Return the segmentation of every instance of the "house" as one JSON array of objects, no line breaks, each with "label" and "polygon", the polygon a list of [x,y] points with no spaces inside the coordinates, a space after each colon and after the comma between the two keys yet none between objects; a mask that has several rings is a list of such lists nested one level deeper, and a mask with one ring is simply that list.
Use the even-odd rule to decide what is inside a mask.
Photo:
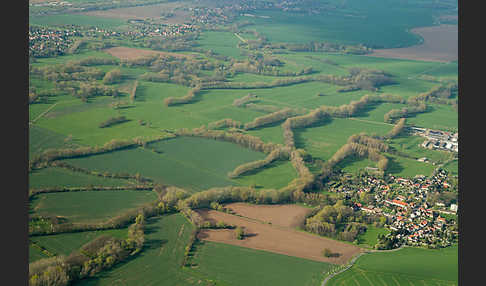
[{"label": "house", "polygon": [[458,208],[458,205],[456,204],[451,204],[450,206],[450,210],[454,212],[457,212]]}]

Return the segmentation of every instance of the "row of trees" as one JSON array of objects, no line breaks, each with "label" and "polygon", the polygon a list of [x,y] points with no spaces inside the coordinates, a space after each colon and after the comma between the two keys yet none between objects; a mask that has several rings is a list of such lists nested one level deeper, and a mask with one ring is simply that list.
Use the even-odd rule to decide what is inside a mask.
[{"label": "row of trees", "polygon": [[160,214],[160,210],[158,207],[158,201],[154,201],[146,204],[139,208],[126,211],[127,212],[111,218],[105,221],[94,223],[71,223],[55,217],[39,217],[35,216],[30,218],[29,225],[29,236],[49,235],[51,234],[68,233],[99,230],[116,229],[126,227],[131,223],[133,223],[138,214],[142,213],[146,218]]},{"label": "row of trees", "polygon": [[176,136],[175,135],[167,134],[151,138],[146,138],[138,137],[126,140],[113,139],[101,146],[84,146],[76,148],[54,149],[48,149],[36,156],[31,160],[29,160],[29,171],[34,168],[41,168],[47,166],[47,164],[55,160],[87,156],[110,152],[117,150],[139,146],[144,146],[150,143],[155,142]]},{"label": "row of trees", "polygon": [[[323,164],[320,175],[322,179],[329,177],[331,174],[334,166],[349,156],[354,155],[358,157],[366,157],[372,161],[377,162],[377,166],[383,173],[388,166],[389,161],[387,157],[381,154],[380,152],[388,151],[388,146],[376,139],[361,135],[352,135],[348,141],[348,143],[344,144],[330,159]],[[364,138],[366,139],[359,139]],[[355,143],[360,142],[362,143]]]},{"label": "row of trees", "polygon": [[91,277],[104,270],[108,269],[121,262],[124,261],[140,252],[145,242],[144,228],[145,226],[145,218],[143,214],[139,214],[135,219],[135,223],[129,227],[127,239],[121,239],[108,236],[102,236],[98,237],[81,247],[79,251],[72,252],[68,257],[58,256],[52,258],[42,259],[33,263],[29,264],[29,285],[33,286],[50,285],[62,286],[63,285],[69,285],[84,278]]},{"label": "row of trees", "polygon": [[228,173],[228,178],[236,178],[248,172],[262,168],[268,165],[277,160],[287,160],[289,157],[289,151],[287,147],[283,147],[274,150],[267,155],[265,159],[251,162],[243,164],[238,166],[232,171]]},{"label": "row of trees", "polygon": [[265,143],[258,137],[246,134],[235,132],[227,132],[220,130],[209,130],[204,128],[189,130],[184,128],[180,129],[175,132],[176,135],[185,136],[192,136],[224,141],[232,142],[247,148],[257,151],[266,153],[270,153],[272,151],[281,147],[281,145],[269,142],[270,143]]},{"label": "row of trees", "polygon": [[384,116],[384,121],[387,122],[393,122],[397,119],[404,118],[410,116],[411,114],[422,113],[426,111],[427,110],[427,106],[425,102],[421,102],[416,105],[410,105],[401,109],[393,109],[387,112]]},{"label": "row of trees", "polygon": [[209,123],[207,127],[209,128],[207,129],[215,129],[234,128],[242,128],[243,126],[242,122],[236,121],[230,118],[225,118],[227,119],[223,119],[213,122]]},{"label": "row of trees", "polygon": [[297,115],[302,113],[302,111],[292,108],[284,108],[280,110],[269,114],[258,117],[257,117],[252,121],[245,124],[244,127],[245,130],[249,130],[257,128],[278,122]]},{"label": "row of trees", "polygon": [[404,129],[406,126],[406,118],[400,118],[394,126],[384,137],[384,138],[389,139],[393,138],[400,134]]},{"label": "row of trees", "polygon": [[113,125],[123,123],[129,121],[125,116],[120,116],[118,117],[112,117],[104,121],[99,124],[99,128],[104,128],[109,127]]},{"label": "row of trees", "polygon": [[357,236],[365,232],[367,228],[365,224],[378,223],[382,223],[386,222],[386,218],[375,215],[370,215],[360,211],[356,211],[351,207],[344,204],[342,200],[333,205],[326,205],[318,212],[313,216],[306,219],[305,228],[307,231],[318,234],[323,236],[327,236],[351,242],[355,240]]},{"label": "row of trees", "polygon": [[185,96],[181,97],[169,97],[164,99],[164,104],[167,106],[171,106],[179,104],[185,104],[190,102],[194,100],[197,94],[201,91],[201,87],[197,86],[189,90]]}]

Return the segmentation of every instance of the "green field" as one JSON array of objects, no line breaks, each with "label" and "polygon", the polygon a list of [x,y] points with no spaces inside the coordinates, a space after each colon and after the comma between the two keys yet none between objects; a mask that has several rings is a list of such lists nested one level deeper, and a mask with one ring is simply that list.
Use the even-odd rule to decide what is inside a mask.
[{"label": "green field", "polygon": [[105,178],[78,172],[74,172],[67,169],[54,167],[53,167],[32,171],[29,175],[29,188],[63,187],[69,187],[98,186],[125,186],[131,182],[128,180],[112,178]]},{"label": "green field", "polygon": [[459,163],[457,159],[446,164],[443,168],[450,172],[450,174],[457,176],[459,173]]},{"label": "green field", "polygon": [[331,279],[327,285],[333,286],[336,285],[429,285],[458,285],[458,246],[437,250],[430,250],[414,248],[406,248],[396,251],[366,254],[358,259],[353,267]]},{"label": "green field", "polygon": [[377,244],[378,240],[378,235],[382,234],[383,235],[390,233],[390,230],[384,227],[380,228],[376,227],[372,225],[367,225],[367,229],[366,232],[358,237],[359,245],[361,247],[373,247]]},{"label": "green field", "polygon": [[216,285],[230,285],[235,286],[242,285],[277,285],[281,286],[288,285],[320,285],[324,273],[330,268],[331,264],[319,262],[263,251],[219,243],[209,242],[204,242],[198,246],[193,261],[196,265],[191,271],[205,275],[214,279]]},{"label": "green field", "polygon": [[284,162],[276,161],[262,169],[257,170],[254,172],[245,173],[242,177],[235,179],[235,181],[243,185],[253,185],[260,188],[269,189],[278,189],[286,186],[289,182],[298,177],[298,175],[291,163],[292,162],[286,161],[282,161]]},{"label": "green field", "polygon": [[303,129],[298,129],[294,131],[297,147],[306,149],[312,156],[324,160],[328,160],[340,148],[345,144],[351,135],[363,132],[370,135],[374,133],[378,135],[383,135],[390,131],[393,125],[383,123],[362,121],[355,119],[350,119],[334,118],[325,122],[320,126]]},{"label": "green field", "polygon": [[231,57],[236,59],[240,59],[245,58],[240,55],[240,49],[236,46],[241,40],[231,32],[207,31],[203,33],[198,41],[199,46],[206,50],[212,50],[215,54]]},{"label": "green field", "polygon": [[181,214],[175,214],[154,218],[148,219],[146,229],[146,240],[143,251],[135,258],[117,266],[110,270],[101,273],[92,278],[81,281],[75,285],[131,285],[135,286],[144,285],[213,285],[193,272],[181,268],[181,264],[183,260],[184,249],[188,243],[190,235],[194,228]]},{"label": "green field", "polygon": [[97,171],[126,172],[132,174],[138,173],[162,183],[175,185],[193,191],[198,191],[214,187],[231,185],[237,183],[227,178],[227,174],[239,165],[248,162],[263,159],[265,154],[247,149],[232,143],[194,137],[180,137],[175,139],[171,139],[148,145],[145,149],[140,148],[125,150],[87,157],[65,160],[70,164]]},{"label": "green field", "polygon": [[407,123],[422,127],[434,129],[457,130],[458,128],[458,113],[453,107],[449,105],[444,105],[432,104],[428,106],[430,107],[430,112],[418,114],[414,116],[407,119]]},{"label": "green field", "polygon": [[[128,229],[118,229],[98,231],[92,231],[72,233],[66,233],[53,235],[37,236],[31,237],[30,240],[38,245],[43,247],[52,254],[57,255],[63,255],[67,256],[76,250],[80,249],[83,245],[96,238],[102,235],[106,235],[122,239],[126,238],[128,233]],[[40,259],[32,257],[34,258],[28,262],[30,262]]]},{"label": "green field", "polygon": [[28,253],[29,257],[28,258],[28,263],[33,262],[44,258],[48,258],[48,256],[41,252],[42,251],[38,248],[33,246],[34,245],[29,244]]},{"label": "green field", "polygon": [[414,159],[407,158],[393,155],[387,154],[387,158],[389,159],[389,163],[386,172],[392,175],[403,177],[413,177],[417,175],[421,175],[430,176],[434,170],[438,166],[435,166],[431,163],[420,162]]},{"label": "green field", "polygon": [[61,216],[74,223],[80,223],[105,221],[114,216],[119,215],[130,209],[136,209],[146,203],[152,202],[157,199],[157,193],[150,191],[144,191],[122,190],[120,191],[90,191],[70,192],[41,194],[33,198],[30,206],[30,210],[33,215],[50,216]]},{"label": "green field", "polygon": [[[329,8],[320,15],[300,12],[270,10],[251,12],[257,16],[263,16],[268,18],[254,17],[240,17],[240,21],[249,21],[255,24],[247,28],[254,29],[268,37],[273,42],[298,42],[325,41],[356,44],[360,43],[387,48],[408,46],[419,43],[419,37],[405,30],[415,27],[432,25],[431,8],[424,8],[405,2],[383,1],[378,5],[372,0],[364,1],[334,1],[330,3]],[[380,34],[375,32],[379,26]]]},{"label": "green field", "polygon": [[61,134],[33,125],[29,126],[29,158],[31,158],[36,154],[38,154],[47,149],[56,148],[65,148],[69,146],[64,140],[68,137]]},{"label": "green field", "polygon": [[91,16],[79,14],[57,14],[59,15],[39,16],[33,16],[29,17],[29,23],[31,24],[48,26],[46,25],[64,25],[68,24],[72,25],[95,26],[105,28],[115,28],[128,24],[125,20],[110,18],[104,18],[95,16]]}]

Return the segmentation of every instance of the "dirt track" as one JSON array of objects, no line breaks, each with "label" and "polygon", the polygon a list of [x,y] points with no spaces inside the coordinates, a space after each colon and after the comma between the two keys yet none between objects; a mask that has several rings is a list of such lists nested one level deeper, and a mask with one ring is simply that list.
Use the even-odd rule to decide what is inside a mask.
[{"label": "dirt track", "polygon": [[[262,223],[254,220],[211,210],[197,210],[204,219],[214,222],[223,221],[226,223],[244,227],[248,237],[240,241],[234,237],[234,230],[222,229],[224,230],[213,230],[207,229],[200,232],[197,238],[204,240],[224,243],[261,250],[318,261],[339,264],[344,264],[356,254],[362,252],[362,248],[352,245],[285,227],[267,224]],[[321,253],[324,248],[329,248],[330,250],[341,254],[339,257],[331,258],[324,257]]]},{"label": "dirt track", "polygon": [[438,25],[440,26],[424,27],[412,29],[411,32],[418,34],[424,38],[424,43],[412,47],[391,49],[380,49],[374,50],[372,54],[366,56],[416,60],[439,62],[443,62],[458,61],[458,25]]},{"label": "dirt track", "polygon": [[192,56],[183,54],[167,52],[158,51],[141,49],[125,47],[115,47],[103,50],[103,51],[108,53],[113,56],[122,59],[130,60],[140,58],[152,55],[158,55],[156,54],[163,55],[172,56],[178,58],[189,58]]},{"label": "dirt track", "polygon": [[234,203],[224,206],[232,210],[237,214],[246,217],[258,220],[262,222],[284,227],[295,228],[303,224],[307,214],[311,212],[311,209],[296,205],[253,205],[245,203]]}]

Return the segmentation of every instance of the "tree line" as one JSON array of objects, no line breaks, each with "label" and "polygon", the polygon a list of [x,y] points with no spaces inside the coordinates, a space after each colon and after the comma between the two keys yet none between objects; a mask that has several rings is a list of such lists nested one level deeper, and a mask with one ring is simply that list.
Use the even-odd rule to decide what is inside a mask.
[{"label": "tree line", "polygon": [[120,116],[118,117],[112,117],[100,123],[98,127],[100,128],[104,128],[109,127],[113,125],[123,123],[129,121],[125,116]]},{"label": "tree line", "polygon": [[305,229],[310,232],[317,234],[351,242],[356,240],[358,236],[366,231],[366,224],[376,223],[382,226],[386,222],[386,218],[376,215],[369,214],[359,211],[355,211],[352,207],[345,205],[343,201],[339,200],[333,205],[326,205],[318,212],[313,216],[306,219],[305,225]]},{"label": "tree line", "polygon": [[54,149],[48,149],[36,156],[31,160],[29,160],[29,172],[33,169],[46,167],[51,162],[55,160],[87,156],[105,153],[128,148],[132,148],[138,146],[144,146],[147,144],[174,137],[176,135],[170,134],[164,135],[149,139],[145,139],[141,137],[137,137],[130,140],[113,139],[101,146],[84,146],[76,148]]},{"label": "tree line", "polygon": [[269,114],[258,117],[257,117],[252,121],[245,124],[244,127],[245,130],[249,130],[262,127],[271,124],[284,120],[290,117],[293,117],[299,114],[302,114],[302,112],[303,111],[292,108],[284,108],[280,110]]},{"label": "tree line", "polygon": [[232,171],[228,173],[228,178],[236,178],[248,172],[262,168],[268,165],[277,160],[287,160],[289,157],[289,152],[288,148],[283,147],[274,150],[267,155],[264,160],[259,160],[243,164],[238,166]]},{"label": "tree line", "polygon": [[115,238],[110,236],[100,236],[82,246],[78,251],[74,251],[67,257],[63,256],[59,256],[43,259],[29,264],[29,285],[33,286],[50,285],[62,286],[63,285],[69,285],[77,281],[94,276],[98,273],[126,260],[134,256],[140,252],[144,246],[145,240],[144,227],[145,229],[145,218],[143,214],[138,214],[133,224],[128,227],[128,237],[124,239]]}]

